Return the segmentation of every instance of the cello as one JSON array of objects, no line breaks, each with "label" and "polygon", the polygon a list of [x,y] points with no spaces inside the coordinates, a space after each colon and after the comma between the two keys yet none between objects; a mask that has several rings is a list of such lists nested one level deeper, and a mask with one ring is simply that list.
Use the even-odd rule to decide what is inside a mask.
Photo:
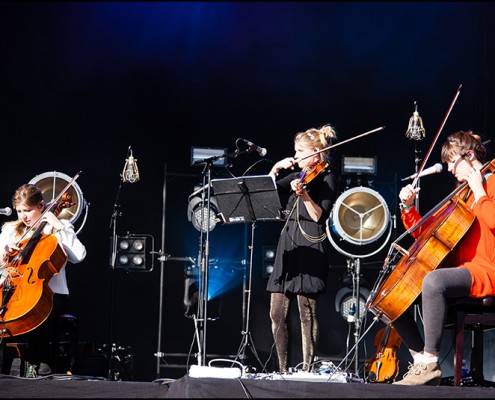
[{"label": "cello", "polygon": [[[53,275],[58,273],[67,260],[67,256],[58,242],[57,237],[52,234],[42,234],[46,223],[42,221],[29,239],[24,239],[25,234],[18,243],[19,251],[9,259],[5,267],[7,274],[1,286],[0,319],[0,335],[5,336],[17,336],[28,332],[38,327],[48,318],[53,306],[53,292],[48,284]],[[43,213],[35,224],[44,216],[46,212],[51,211],[57,216],[62,209],[75,205],[66,191],[78,175],[76,175],[63,191]],[[61,197],[62,201],[57,203]]]},{"label": "cello", "polygon": [[[464,182],[420,220],[413,230],[406,231],[404,235],[408,234],[428,221],[427,225],[419,237],[408,250],[403,249],[394,242],[393,247],[403,256],[391,271],[383,270],[368,300],[366,307],[385,323],[391,323],[403,313],[411,305],[421,292],[422,288],[422,282],[427,273],[439,267],[445,259],[469,229],[474,221],[475,216],[465,202],[470,192],[469,186]],[[495,172],[495,159],[483,166],[481,173]]]}]

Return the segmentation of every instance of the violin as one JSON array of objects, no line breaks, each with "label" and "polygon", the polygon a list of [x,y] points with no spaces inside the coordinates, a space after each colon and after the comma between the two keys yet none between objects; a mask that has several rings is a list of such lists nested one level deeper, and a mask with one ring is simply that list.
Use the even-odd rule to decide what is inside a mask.
[{"label": "violin", "polygon": [[377,350],[374,356],[368,360],[365,366],[365,370],[367,374],[367,378],[368,382],[374,382],[391,383],[396,377],[399,371],[399,362],[396,356],[396,350],[400,347],[402,340],[395,329],[391,324],[387,324],[386,326],[377,332],[374,343]]},{"label": "violin", "polygon": [[317,176],[328,167],[328,163],[324,161],[321,161],[305,168],[304,168],[299,177],[300,180],[299,185],[299,189],[305,189],[308,183],[310,183]]}]

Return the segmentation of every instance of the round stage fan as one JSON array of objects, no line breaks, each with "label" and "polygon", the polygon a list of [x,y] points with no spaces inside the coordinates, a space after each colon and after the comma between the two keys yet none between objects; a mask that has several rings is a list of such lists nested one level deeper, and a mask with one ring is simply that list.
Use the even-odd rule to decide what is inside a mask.
[{"label": "round stage fan", "polygon": [[[45,203],[49,204],[59,195],[72,179],[71,177],[63,173],[55,171],[47,172],[37,175],[28,182],[39,187],[44,197]],[[63,209],[58,216],[59,218],[69,220],[74,225],[81,215],[84,209],[86,213],[83,223],[77,231],[77,233],[82,229],[87,215],[87,205],[80,187],[75,180],[66,192],[71,196],[74,205]]]}]

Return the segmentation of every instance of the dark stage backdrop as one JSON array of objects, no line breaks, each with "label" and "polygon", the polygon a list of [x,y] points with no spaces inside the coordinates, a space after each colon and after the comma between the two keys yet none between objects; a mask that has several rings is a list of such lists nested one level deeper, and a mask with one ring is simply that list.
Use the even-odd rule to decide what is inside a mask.
[{"label": "dark stage backdrop", "polygon": [[[440,147],[449,132],[472,129],[487,139],[494,137],[494,30],[495,4],[488,2],[149,2],[14,2],[2,2],[0,15],[1,44],[0,89],[3,179],[0,188],[0,207],[10,206],[11,193],[20,185],[45,172],[58,171],[71,176],[82,170],[79,182],[89,211],[79,236],[89,251],[83,264],[68,267],[71,313],[78,317],[81,340],[101,346],[112,341],[133,351],[133,379],[150,380],[174,373],[170,369],[158,368],[156,353],[189,353],[194,337],[193,321],[184,316],[184,262],[172,260],[160,263],[157,256],[198,257],[199,235],[187,218],[187,199],[204,175],[202,166],[191,166],[191,146],[218,147],[234,152],[237,138],[245,138],[268,149],[266,157],[249,171],[249,175],[267,173],[273,162],[293,154],[293,135],[299,131],[332,122],[341,142],[384,125],[383,130],[335,148],[332,169],[339,176],[342,156],[377,157],[378,171],[372,181],[351,183],[371,185],[383,195],[395,220],[400,179],[415,172],[415,158],[426,155],[460,84],[462,91],[426,164],[438,163]],[[261,276],[263,246],[276,244],[280,225],[276,222],[258,223],[255,231],[253,289],[251,301],[251,330],[257,351],[268,366],[272,340],[269,327],[266,279]],[[155,240],[154,268],[149,273],[109,269],[111,218],[116,204],[120,206],[117,233],[151,234]],[[236,355],[242,336],[242,284],[236,274],[234,287],[224,294],[222,316],[207,326],[207,354]],[[320,308],[322,331],[320,355],[341,360],[345,352],[349,325],[335,310],[334,298],[346,266],[346,257],[335,251],[328,291]],[[239,260],[247,260],[251,225],[218,226],[211,232],[210,257],[231,264],[231,270],[239,272]],[[449,192],[455,183],[446,171],[421,180],[420,210],[429,210]],[[426,129],[426,138],[418,142],[404,136],[416,101]],[[142,176],[140,182],[119,184],[130,145]],[[255,152],[227,159],[237,177],[262,158]],[[384,260],[382,252],[363,260],[363,269],[370,289]],[[292,320],[295,344],[292,365],[298,363],[298,324]],[[225,169],[213,168],[212,177],[227,176]],[[158,332],[161,291],[163,327]],[[392,237],[404,231],[398,222]],[[372,332],[366,340],[373,345]]]}]

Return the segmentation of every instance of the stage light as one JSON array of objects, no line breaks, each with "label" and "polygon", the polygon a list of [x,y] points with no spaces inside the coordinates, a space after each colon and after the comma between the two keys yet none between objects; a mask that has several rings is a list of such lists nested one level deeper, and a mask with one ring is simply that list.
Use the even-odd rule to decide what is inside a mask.
[{"label": "stage light", "polygon": [[[73,181],[66,193],[71,197],[71,203],[74,203],[69,207],[63,208],[58,215],[58,218],[67,220],[75,226],[77,221],[84,211],[84,217],[76,231],[78,235],[85,224],[88,215],[89,207],[89,203],[85,200],[80,187],[76,181]],[[39,174],[32,179],[28,183],[38,186],[42,192],[45,202],[49,204],[56,198],[72,179],[72,177],[60,172],[54,171]]]},{"label": "stage light", "polygon": [[[153,258],[151,255],[154,247],[154,238],[150,235],[140,235],[128,234],[125,236],[117,236],[115,264],[114,268],[143,271],[152,271],[154,263]],[[110,238],[111,252],[111,261],[112,259],[112,238]],[[110,263],[112,267],[112,261]]]},{"label": "stage light", "polygon": [[380,238],[386,231],[390,221],[390,215],[387,204],[381,195],[372,189],[365,187],[354,187],[341,194],[335,203],[331,216],[332,229],[343,239],[351,243],[358,245],[365,245],[373,242]]},{"label": "stage light", "polygon": [[[222,282],[229,280],[229,271],[217,264],[217,260],[213,260],[209,267],[208,302],[208,320],[216,320],[221,317],[223,302]],[[198,314],[199,289],[201,274],[197,265],[187,265],[184,269],[184,274],[185,278],[184,283],[184,315],[188,318],[192,318]]]},{"label": "stage light", "polygon": [[275,259],[276,251],[276,247],[272,246],[264,246],[263,249],[263,277],[269,277],[273,271]]},{"label": "stage light", "polygon": [[[353,289],[346,287],[339,290],[336,295],[335,302],[336,311],[348,322],[353,322],[357,313],[357,309],[358,305],[356,297],[353,293]],[[365,288],[360,288],[359,301],[359,318],[362,319],[366,312],[366,303],[369,296],[369,290]]]},{"label": "stage light", "polygon": [[355,174],[372,175],[376,175],[377,171],[377,157],[356,157],[342,156],[342,174]]},{"label": "stage light", "polygon": [[191,166],[204,165],[208,161],[212,161],[212,166],[221,167],[225,167],[227,163],[227,160],[225,156],[227,153],[227,148],[217,148],[205,147],[191,146]]},{"label": "stage light", "polygon": [[188,220],[191,221],[196,230],[203,232],[212,231],[216,226],[219,220],[217,216],[218,212],[218,205],[215,196],[210,196],[210,200],[208,203],[206,192],[203,201],[203,188],[199,187],[189,196],[188,203]]}]

